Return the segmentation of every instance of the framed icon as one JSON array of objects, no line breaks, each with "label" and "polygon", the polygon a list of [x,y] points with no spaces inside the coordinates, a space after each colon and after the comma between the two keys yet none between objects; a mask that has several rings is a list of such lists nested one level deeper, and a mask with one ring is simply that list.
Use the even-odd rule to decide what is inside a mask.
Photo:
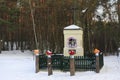
[{"label": "framed icon", "polygon": [[73,48],[75,48],[77,45],[76,39],[72,37],[71,36],[68,40],[68,47]]}]

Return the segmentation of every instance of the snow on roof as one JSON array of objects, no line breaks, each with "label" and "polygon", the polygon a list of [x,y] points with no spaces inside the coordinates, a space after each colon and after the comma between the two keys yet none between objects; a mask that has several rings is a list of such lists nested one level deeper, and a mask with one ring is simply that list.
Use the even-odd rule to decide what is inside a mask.
[{"label": "snow on roof", "polygon": [[63,29],[70,29],[68,30],[75,29],[82,29],[82,28],[78,26],[73,24],[73,25],[68,26]]}]

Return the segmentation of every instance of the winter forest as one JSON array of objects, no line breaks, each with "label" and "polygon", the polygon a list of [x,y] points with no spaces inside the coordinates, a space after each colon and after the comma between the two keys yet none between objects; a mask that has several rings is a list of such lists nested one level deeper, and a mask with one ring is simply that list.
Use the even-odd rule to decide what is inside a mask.
[{"label": "winter forest", "polygon": [[55,53],[63,53],[63,46],[64,42],[63,38],[63,31],[64,27],[74,24],[79,26],[83,28],[84,35],[83,40],[84,38],[84,52],[87,53],[87,52],[91,53],[94,48],[97,48],[101,50],[105,55],[114,54],[115,50],[116,52],[119,46],[120,48],[120,0],[0,0],[0,51],[5,50],[10,50],[7,48],[12,47],[9,49],[13,50],[14,49],[18,50],[19,49],[23,51],[27,49],[32,50],[36,48],[41,49],[39,50],[43,53],[48,49]]}]

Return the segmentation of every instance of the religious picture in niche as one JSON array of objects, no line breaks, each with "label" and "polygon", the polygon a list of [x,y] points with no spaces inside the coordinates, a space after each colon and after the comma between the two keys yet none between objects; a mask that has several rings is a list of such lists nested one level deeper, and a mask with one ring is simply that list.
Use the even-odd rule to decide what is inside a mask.
[{"label": "religious picture in niche", "polygon": [[72,48],[76,47],[77,43],[76,45],[76,39],[75,39],[71,37],[68,39],[68,45],[71,49]]}]

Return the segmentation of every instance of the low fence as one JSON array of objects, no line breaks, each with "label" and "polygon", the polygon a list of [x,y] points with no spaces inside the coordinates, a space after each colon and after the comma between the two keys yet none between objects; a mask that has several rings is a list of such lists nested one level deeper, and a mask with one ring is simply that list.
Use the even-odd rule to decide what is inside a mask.
[{"label": "low fence", "polygon": [[[99,61],[96,61],[96,56],[95,55],[89,56],[75,56],[74,59],[75,63],[74,61],[75,65],[75,70],[78,71],[84,71],[82,70],[87,71],[89,71],[87,70],[92,71],[96,71],[97,68],[95,67],[100,67],[98,69],[100,70],[103,66],[104,65],[103,61],[104,63],[103,59],[103,55],[101,52],[98,57]],[[58,69],[62,71],[69,71],[70,69],[70,57],[69,56],[57,55],[53,55],[51,56],[52,64],[52,69],[55,70],[53,69]],[[39,65],[39,68],[42,69],[47,69],[47,56],[45,55],[39,55],[39,63],[38,61]],[[96,63],[99,62],[99,63],[97,66]]]},{"label": "low fence", "polygon": [[[76,56],[74,57],[75,65],[75,69],[76,71],[87,70],[92,70],[92,71],[96,69],[95,66],[95,57],[94,56],[90,58],[91,57],[81,56]],[[66,56],[65,55],[64,59],[63,63],[64,61],[63,65],[64,63],[63,67],[63,71],[69,71],[70,67],[70,65],[69,67],[70,63],[69,60],[70,62],[70,57]]]}]

